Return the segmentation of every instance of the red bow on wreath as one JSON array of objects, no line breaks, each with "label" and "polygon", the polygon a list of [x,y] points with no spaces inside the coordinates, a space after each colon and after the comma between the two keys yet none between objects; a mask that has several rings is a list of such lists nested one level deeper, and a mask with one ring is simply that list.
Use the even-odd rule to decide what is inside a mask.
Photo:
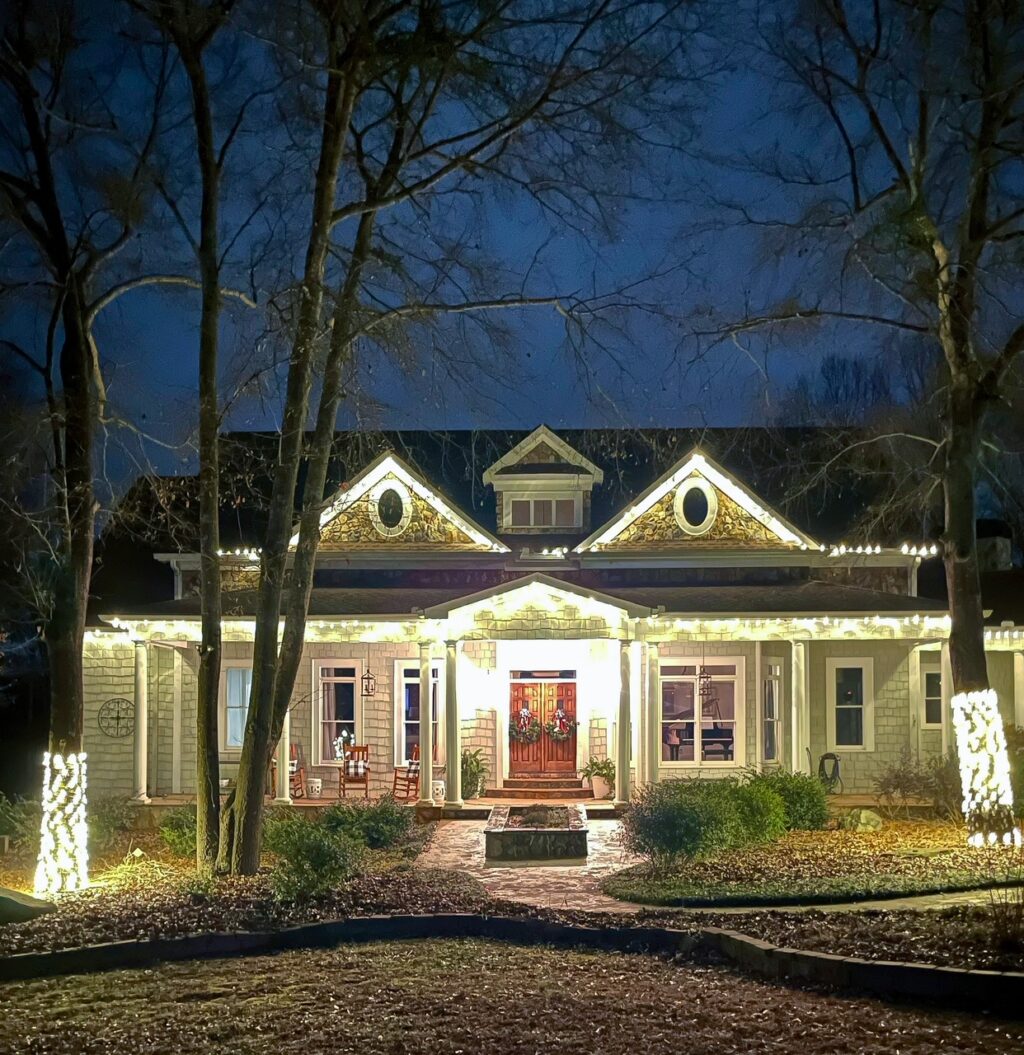
[{"label": "red bow on wreath", "polygon": [[573,724],[568,717],[565,711],[560,707],[555,710],[553,717],[553,722],[558,733],[567,735],[571,731]]},{"label": "red bow on wreath", "polygon": [[524,733],[528,732],[533,718],[532,712],[528,706],[524,706],[519,712],[517,721],[520,731]]}]

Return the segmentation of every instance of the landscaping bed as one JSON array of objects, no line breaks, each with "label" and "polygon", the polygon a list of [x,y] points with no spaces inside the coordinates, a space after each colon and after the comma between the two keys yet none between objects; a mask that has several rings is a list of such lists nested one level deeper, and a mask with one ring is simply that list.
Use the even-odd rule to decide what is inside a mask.
[{"label": "landscaping bed", "polygon": [[104,974],[12,984],[2,987],[5,1027],[0,1038],[0,1054],[30,1051],[43,1055],[120,1052],[130,1055],[221,1051],[313,1054],[345,1050],[373,1054],[400,1051],[533,1053],[538,1050],[619,1055],[641,1050],[654,1055],[679,1051],[681,1037],[689,1051],[788,1053],[808,1045],[826,1052],[916,1055],[938,1051],[989,1053],[1022,1050],[1024,1032],[1019,1025],[946,1012],[889,1007],[869,999],[840,997],[765,984],[715,967],[675,963],[643,955],[559,950],[474,940],[428,940],[288,952],[279,955],[163,965],[152,970]]},{"label": "landscaping bed", "polygon": [[890,822],[879,832],[831,831],[789,831],[777,842],[736,848],[682,861],[669,869],[640,864],[607,877],[601,886],[605,893],[618,899],[644,904],[672,906],[760,906],[872,899],[970,889],[1007,881],[1020,874],[1021,852],[1003,848],[968,849],[962,829],[939,822]]}]

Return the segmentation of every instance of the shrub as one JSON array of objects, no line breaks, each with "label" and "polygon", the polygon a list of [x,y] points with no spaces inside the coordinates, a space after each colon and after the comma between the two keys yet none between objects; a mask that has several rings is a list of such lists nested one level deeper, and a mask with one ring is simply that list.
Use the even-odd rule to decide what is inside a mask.
[{"label": "shrub", "polygon": [[728,780],[689,779],[659,782],[640,786],[623,815],[623,844],[628,851],[648,858],[657,868],[668,868],[684,857],[688,858],[744,844],[747,839],[738,804],[735,783]]},{"label": "shrub", "polygon": [[739,819],[744,831],[746,841],[753,843],[766,843],[776,841],[786,832],[786,808],[781,796],[773,789],[762,782],[735,785],[734,791]]},{"label": "shrub", "polygon": [[413,812],[389,794],[373,802],[338,803],[326,809],[318,823],[333,833],[346,834],[374,850],[393,847],[408,835],[415,821]]},{"label": "shrub", "polygon": [[1014,813],[1016,817],[1024,816],[1024,728],[1006,723],[1005,730],[1010,769],[1010,779],[1014,802]]},{"label": "shrub", "polygon": [[461,775],[462,795],[464,799],[474,798],[483,793],[486,785],[487,767],[482,756],[482,749],[476,749],[471,752],[467,749],[462,751],[461,762]]},{"label": "shrub", "polygon": [[932,798],[932,781],[928,768],[919,762],[905,745],[897,759],[884,768],[874,782],[876,791],[885,802],[890,812],[897,812],[901,807],[905,814],[909,815],[909,800],[916,798]]},{"label": "shrub", "polygon": [[358,871],[364,851],[361,843],[351,835],[323,823],[292,817],[272,820],[265,828],[265,846],[276,858],[271,875],[271,885],[276,897],[284,901],[300,901],[325,895]]},{"label": "shrub", "polygon": [[29,800],[18,797],[11,800],[0,794],[0,834],[9,836],[13,844],[20,845],[30,844],[39,838],[42,818],[41,803],[36,800]]},{"label": "shrub", "polygon": [[134,828],[137,817],[137,806],[126,798],[108,796],[89,801],[87,807],[88,838],[90,850],[106,849],[112,846],[120,837]]},{"label": "shrub", "polygon": [[790,830],[821,830],[828,820],[827,794],[823,785],[816,777],[800,773],[792,773],[781,770],[752,773],[748,786],[760,786],[768,788],[779,796],[784,804],[786,828]]},{"label": "shrub", "polygon": [[164,815],[159,828],[159,833],[164,842],[173,853],[182,857],[195,857],[197,836],[197,820],[195,807],[184,806],[168,811]]}]

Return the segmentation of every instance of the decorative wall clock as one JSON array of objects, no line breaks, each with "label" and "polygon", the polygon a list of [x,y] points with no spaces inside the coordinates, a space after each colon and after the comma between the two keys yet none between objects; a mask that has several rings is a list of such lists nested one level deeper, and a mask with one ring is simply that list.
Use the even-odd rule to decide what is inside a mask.
[{"label": "decorative wall clock", "polygon": [[98,713],[98,724],[101,731],[112,738],[121,738],[131,735],[134,730],[135,719],[133,702],[125,698],[113,698],[104,702],[101,706]]}]

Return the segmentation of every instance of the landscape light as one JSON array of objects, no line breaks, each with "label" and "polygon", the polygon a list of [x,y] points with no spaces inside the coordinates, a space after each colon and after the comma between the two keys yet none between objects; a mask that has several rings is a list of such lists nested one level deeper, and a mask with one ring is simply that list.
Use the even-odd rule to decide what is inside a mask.
[{"label": "landscape light", "polygon": [[996,691],[989,689],[953,695],[951,703],[963,793],[963,810],[968,826],[968,844],[977,847],[989,844],[1021,845],[1021,833],[1014,820],[1008,751]]},{"label": "landscape light", "polygon": [[40,847],[35,878],[35,894],[41,898],[88,887],[88,863],[86,807],[87,766],[85,753],[53,754],[46,752],[44,756],[44,774]]}]

